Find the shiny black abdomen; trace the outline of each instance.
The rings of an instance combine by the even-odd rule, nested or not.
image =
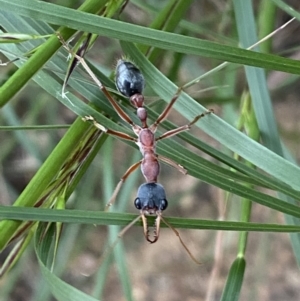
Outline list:
[[[131,97],[135,94],[142,94],[145,85],[145,81],[143,76],[140,70],[134,65],[130,62],[126,61],[120,59],[117,64],[116,71],[116,76],[115,80],[116,86],[120,93],[127,97]]]

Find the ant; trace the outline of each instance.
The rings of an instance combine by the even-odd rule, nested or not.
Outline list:
[[[120,180],[114,191],[112,196],[106,206],[106,211],[113,204],[122,185],[129,175],[140,166],[146,182],[139,187],[136,198],[134,202],[135,207],[140,211],[140,217],[143,223],[144,236],[148,242],[154,243],[159,239],[160,223],[162,218],[165,221],[162,216],[162,212],[167,208],[168,204],[164,187],[156,181],[160,172],[160,160],[174,167],[184,174],[187,174],[187,170],[182,166],[170,159],[156,153],[156,142],[163,139],[171,137],[188,130],[201,118],[213,112],[213,110],[209,110],[195,117],[190,123],[168,131],[156,138],[155,133],[159,124],[163,122],[167,117],[173,105],[180,95],[181,89],[179,89],[170,102],[152,125],[147,126],[147,111],[144,105],[144,101],[143,90],[145,86],[145,80],[140,70],[131,62],[120,58],[117,63],[115,80],[116,86],[119,92],[130,100],[131,104],[135,107],[137,116],[140,120],[141,126],[135,124],[114,99],[103,84],[97,78],[86,63],[84,59],[71,51],[63,39],[59,35],[59,38],[66,49],[71,52],[92,78],[111,104],[121,119],[130,125],[137,138],[129,135],[125,133],[106,128],[100,124],[91,116],[84,116],[83,121],[92,121],[95,127],[106,133],[137,144],[143,157],[141,160],[129,167]],[[154,227],[153,238],[150,238],[146,215],[156,215]],[[181,239],[177,231],[173,229],[177,235],[181,242]]]

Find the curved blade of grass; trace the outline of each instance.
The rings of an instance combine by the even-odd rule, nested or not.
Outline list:
[[[98,16],[83,12],[48,3],[40,2],[33,2],[30,0],[16,0],[12,2],[9,0],[0,0],[1,9],[9,12],[13,11],[19,15],[44,21],[53,24],[65,26],[78,30],[89,32],[100,35],[127,41],[150,45],[156,47],[189,54],[193,54],[238,63],[270,69],[288,72],[296,74],[300,72],[300,61],[288,59],[273,55],[262,54],[233,47],[222,45],[212,42],[171,33],[164,32]]]
[[[40,226],[35,238],[35,250],[43,277],[49,286],[52,293],[58,301],[98,301],[98,300],[86,294],[72,286],[63,281],[59,278],[52,272],[50,270],[48,266],[48,262],[51,261],[51,247],[54,242],[53,241],[54,234],[52,229],[49,230],[42,241],[39,240],[39,235],[40,237],[42,227]]]

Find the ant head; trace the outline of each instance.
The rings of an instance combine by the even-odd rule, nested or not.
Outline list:
[[[131,62],[120,59],[117,64],[116,69],[116,75],[115,80],[116,86],[120,93],[129,98],[135,94],[142,94],[145,84],[145,82],[144,77],[139,69],[132,63]]]
[[[146,214],[154,214],[158,212],[160,212],[166,209],[168,205],[164,188],[163,186],[157,183],[145,183],[140,186],[138,190],[137,197],[134,202],[136,208]]]

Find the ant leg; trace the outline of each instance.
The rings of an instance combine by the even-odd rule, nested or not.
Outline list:
[[[82,57],[78,55],[71,49],[69,47],[59,32],[57,32],[57,36],[60,41],[65,49],[75,57],[82,65],[86,71],[91,77],[109,101],[117,113],[120,117],[122,119],[129,124],[134,128],[135,126],[134,122],[131,119],[119,105],[113,98],[106,88],[99,80],[90,68]]]
[[[154,133],[156,130],[159,124],[164,121],[167,117],[171,109],[175,102],[178,98],[180,94],[181,90],[180,87],[173,97],[170,102],[159,116],[155,122],[150,126],[150,130]]]
[[[119,11],[117,19],[119,19],[120,16],[122,12],[123,12],[129,1],[130,0],[125,0],[123,5],[121,7],[120,11]]]
[[[171,159],[167,157],[161,155],[157,155],[157,158],[163,162],[175,168],[180,172],[186,175],[187,174],[187,170],[181,165],[177,163]]]
[[[136,163],[129,167],[125,173],[120,180],[115,189],[108,203],[106,204],[105,211],[108,211],[109,209],[113,204],[114,203],[118,193],[119,193],[120,189],[121,189],[122,185],[131,173],[134,171],[141,165],[142,161],[141,159],[140,161]]]
[[[0,59],[0,66],[7,66],[12,63],[21,59],[21,57],[20,59],[19,57],[5,62],[2,62]]]
[[[112,135],[122,139],[132,141],[136,143],[137,139],[132,137],[129,135],[125,133],[105,128],[105,127],[98,123],[96,121],[92,116],[87,116],[82,119],[85,121],[92,121],[95,127],[100,130],[110,135]],[[119,182],[114,191],[112,196],[109,201],[106,205],[105,207],[105,211],[108,211],[110,206],[115,202],[116,197],[120,190],[123,183],[132,172],[137,169],[137,167],[141,165],[142,161],[142,160],[129,167],[128,169],[122,177]]]
[[[210,110],[197,116],[188,124],[169,131],[168,131],[161,136],[157,138],[156,137],[156,141],[171,137],[172,136],[176,135],[184,131],[186,131],[190,129],[193,124],[206,115],[211,113],[214,111]],[[167,157],[165,157],[161,155],[157,155],[157,158],[162,161],[172,166],[184,174],[187,174],[187,170],[181,165],[179,164]]]
[[[120,231],[116,238],[113,242],[104,252],[97,262],[96,266],[99,267],[107,256],[109,256],[112,251],[115,247],[119,241],[129,229],[133,226],[141,219],[141,215],[139,215],[126,226]],[[96,273],[96,270],[95,271]]]
[[[200,262],[196,259],[188,248],[183,241],[179,233],[170,223],[165,220],[161,214],[162,213],[158,213],[158,215],[162,220],[175,234],[178,238],[181,244],[188,254],[193,261],[197,264],[201,265],[201,262]]]
[[[186,131],[190,130],[191,126],[197,122],[200,119],[209,114],[213,113],[213,110],[211,109],[195,117],[189,124],[176,128],[172,130],[168,131],[162,135],[160,137],[156,138],[156,142],[157,141],[174,136],[184,131]]]
[[[122,139],[131,141],[136,142],[137,142],[137,139],[132,137],[131,136],[127,134],[122,132],[109,129],[106,128],[100,124],[91,116],[86,116],[81,119],[84,121],[92,121],[94,126],[98,129],[110,135],[112,135],[118,137]]]
[[[69,65],[64,81],[62,88],[62,95],[65,96],[67,92],[65,92],[66,87],[69,79],[71,75],[77,66],[79,62],[77,58],[71,56],[73,55],[69,54],[72,61],[71,62]],[[88,49],[89,45],[92,35],[91,33],[88,33],[85,39],[76,51],[76,55],[77,55],[83,58]]]

